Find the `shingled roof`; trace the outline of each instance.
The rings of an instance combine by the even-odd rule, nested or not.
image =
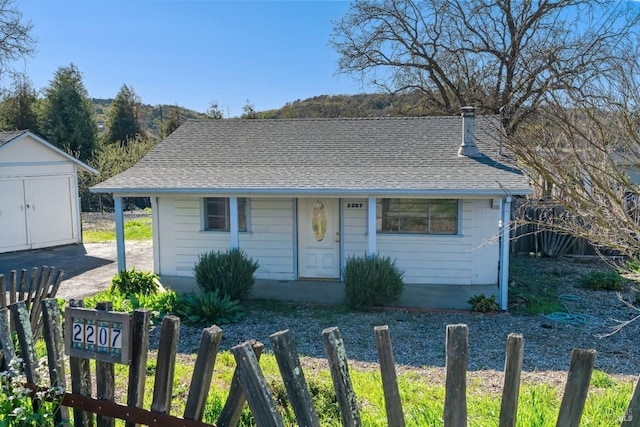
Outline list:
[[[462,117],[421,117],[417,118],[315,119],[250,120],[230,119],[186,122],[130,169],[93,187],[91,191],[124,194],[193,193],[213,192],[234,194],[267,193],[289,194],[318,193],[343,195],[370,194],[481,195],[530,194],[528,180],[500,155],[495,119],[486,117],[476,117],[476,141],[482,155],[474,158],[457,156],[462,137]]]

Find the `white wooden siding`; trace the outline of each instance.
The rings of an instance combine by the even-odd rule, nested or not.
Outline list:
[[[413,284],[449,284],[454,285],[497,284],[499,247],[496,239],[500,210],[491,208],[491,199],[461,200],[461,227],[459,235],[377,234],[377,247],[379,254],[391,257],[405,273],[405,282]],[[158,197],[158,224],[153,224],[159,231],[158,245],[159,273],[167,275],[191,276],[193,266],[201,253],[213,250],[227,250],[230,246],[230,233],[224,232],[202,231],[202,214],[201,197]],[[240,247],[261,265],[255,276],[264,279],[295,280],[295,260],[293,199],[285,198],[278,199],[250,198],[250,232],[240,232]],[[366,199],[362,199],[364,209],[343,209],[342,225],[344,258],[366,255],[368,246]]]
[[[491,200],[461,200],[461,233],[453,235],[387,234],[377,233],[377,248],[379,254],[396,260],[396,264],[405,272],[404,281],[411,284],[450,284],[454,285],[487,284],[497,284],[499,247],[495,238],[498,231],[498,222],[500,218],[500,209],[491,209]],[[350,256],[363,256],[367,250],[367,209],[344,209],[344,240],[343,244],[345,259]],[[361,200],[366,206],[367,199]]]
[[[197,261],[198,255],[210,251],[227,250],[230,246],[230,234],[226,232],[202,231],[202,198],[184,196],[186,197],[158,197],[158,223],[159,237],[158,242],[159,260],[158,273],[168,275],[191,276],[193,267]],[[293,204],[292,199],[267,199],[251,198],[250,203],[250,232],[240,232],[240,247],[252,258],[258,261],[260,266],[256,274],[257,278],[284,280],[294,280],[294,261]]]

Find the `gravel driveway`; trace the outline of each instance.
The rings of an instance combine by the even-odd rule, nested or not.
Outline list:
[[[29,270],[33,267],[49,266],[64,270],[65,274],[57,297],[68,299],[73,298],[82,298],[105,289],[110,285],[112,277],[118,273],[115,241],[110,242],[92,243],[77,245],[70,245],[59,247],[0,254],[0,272],[8,276],[10,270],[19,270],[25,268]],[[133,267],[142,271],[153,271],[152,241],[126,241],[126,253],[127,269]]]

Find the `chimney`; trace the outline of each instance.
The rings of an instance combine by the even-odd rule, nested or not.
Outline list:
[[[476,145],[475,138],[475,107],[471,106],[466,106],[461,108],[462,122],[462,143],[458,151],[458,157],[479,157],[481,154]]]

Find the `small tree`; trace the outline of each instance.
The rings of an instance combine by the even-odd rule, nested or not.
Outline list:
[[[141,99],[137,96],[132,88],[124,84],[113,101],[107,114],[106,131],[103,137],[103,141],[108,144],[119,142],[125,145],[142,132],[139,107]]]
[[[83,174],[79,175],[79,189],[83,211],[99,211],[113,207],[113,197],[109,194],[96,194],[90,193],[89,188],[94,185],[118,174],[124,171],[132,166],[140,160],[156,145],[156,140],[139,135],[126,145],[118,143],[112,144],[101,144],[95,153],[93,159],[88,163],[93,167],[100,172],[98,176]]]
[[[38,128],[37,113],[38,99],[37,92],[26,75],[18,74],[14,78],[12,88],[5,95],[0,103],[0,128],[4,130],[23,130],[28,129],[37,134],[39,132]]]

